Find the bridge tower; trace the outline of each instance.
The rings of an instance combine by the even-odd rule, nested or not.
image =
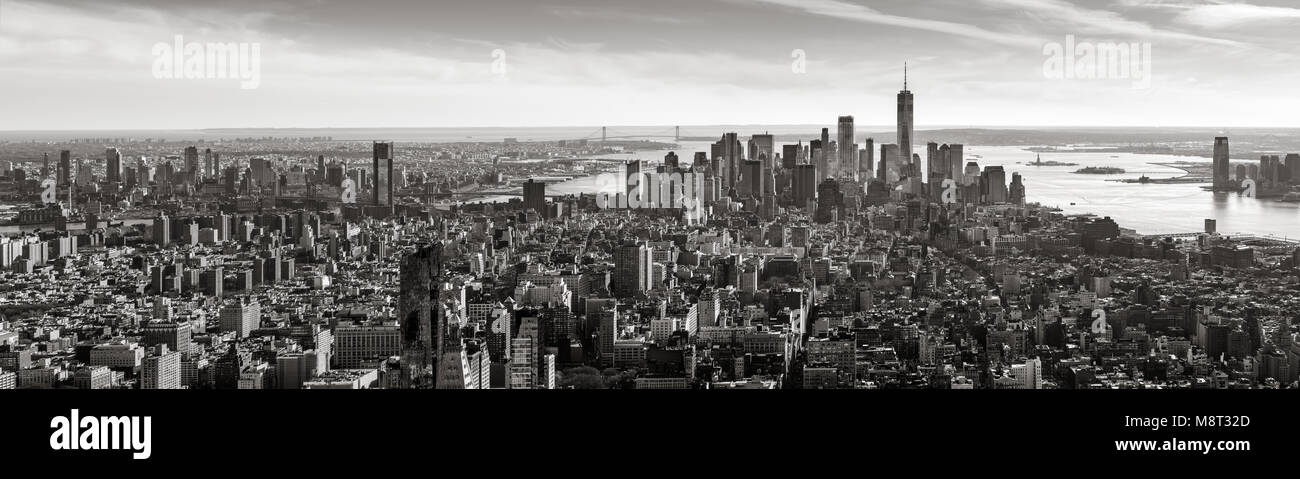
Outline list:
[[[680,126],[675,126],[675,132],[674,141],[676,142],[680,142]]]
[[[606,128],[608,127],[602,127],[601,130],[601,134],[602,138],[601,140],[602,144],[606,142],[606,137],[607,133]]]

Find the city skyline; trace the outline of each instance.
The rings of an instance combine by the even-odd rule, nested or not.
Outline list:
[[[1300,9],[1273,2],[996,0],[928,3],[770,0],[658,3],[653,8],[631,2],[541,2],[524,5],[488,1],[451,8],[393,1],[365,8],[342,2],[229,3],[220,7],[188,2],[59,3],[9,0],[0,7],[0,58],[6,65],[0,97],[12,115],[0,122],[0,130],[124,130],[224,128],[535,127],[602,124],[615,125],[728,124],[813,124],[843,115],[854,115],[858,127],[891,124],[906,61],[920,128],[928,125],[1289,127],[1300,99],[1282,94],[1300,74],[1265,67],[1294,63]],[[186,43],[260,45],[259,78],[249,90],[236,79],[157,77],[155,47],[179,37]],[[1130,79],[1049,78],[1050,47],[1075,41],[1149,45],[1151,62],[1148,87],[1140,88]]]

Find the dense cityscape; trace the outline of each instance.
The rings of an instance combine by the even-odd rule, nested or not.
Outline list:
[[[0,190],[12,228],[0,242],[0,388],[127,389],[354,389],[377,388],[508,389],[620,388],[625,389],[945,389],[1294,388],[1300,371],[1300,350],[1292,323],[1300,312],[1300,244],[1278,237],[1220,235],[1210,217],[1201,233],[1143,236],[1108,217],[1067,214],[1026,200],[1034,179],[967,156],[961,144],[914,144],[913,96],[905,84],[897,96],[896,143],[880,144],[855,132],[852,115],[793,143],[778,144],[771,134],[724,132],[708,151],[670,153],[660,162],[609,160],[651,142],[600,140],[415,143],[337,141],[331,138],[230,138],[205,144],[130,138],[91,138],[62,142],[8,142],[0,166]],[[1300,155],[1265,155],[1257,164],[1230,166],[1228,137],[1213,140],[1212,183],[1204,194],[1292,195],[1300,179]],[[614,178],[591,193],[547,194],[558,182],[583,177]]]

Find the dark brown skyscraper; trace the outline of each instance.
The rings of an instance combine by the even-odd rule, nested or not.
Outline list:
[[[440,313],[438,303],[441,280],[441,244],[433,244],[420,248],[403,259],[400,269],[400,292],[398,308],[402,346],[400,363],[401,373],[402,388],[430,389],[435,387],[435,360],[438,349],[439,331],[449,327]]]

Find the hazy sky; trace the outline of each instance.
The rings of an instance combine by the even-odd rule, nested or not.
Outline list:
[[[1141,0],[481,0],[470,1],[238,0],[229,1],[129,0],[0,1],[0,130],[292,127],[656,125],[833,123],[837,115],[852,114],[862,125],[891,125],[904,62],[909,62],[917,125],[1089,125],[1297,127],[1300,123],[1300,10],[1293,1]],[[260,84],[244,90],[237,79],[155,79],[155,43],[172,44],[177,34],[187,41],[260,44]],[[1069,34],[1079,42],[1132,42],[1151,45],[1150,88],[1135,88],[1133,79],[1053,79],[1043,72],[1052,43],[1064,44]],[[804,73],[794,73],[794,50],[805,52]]]

